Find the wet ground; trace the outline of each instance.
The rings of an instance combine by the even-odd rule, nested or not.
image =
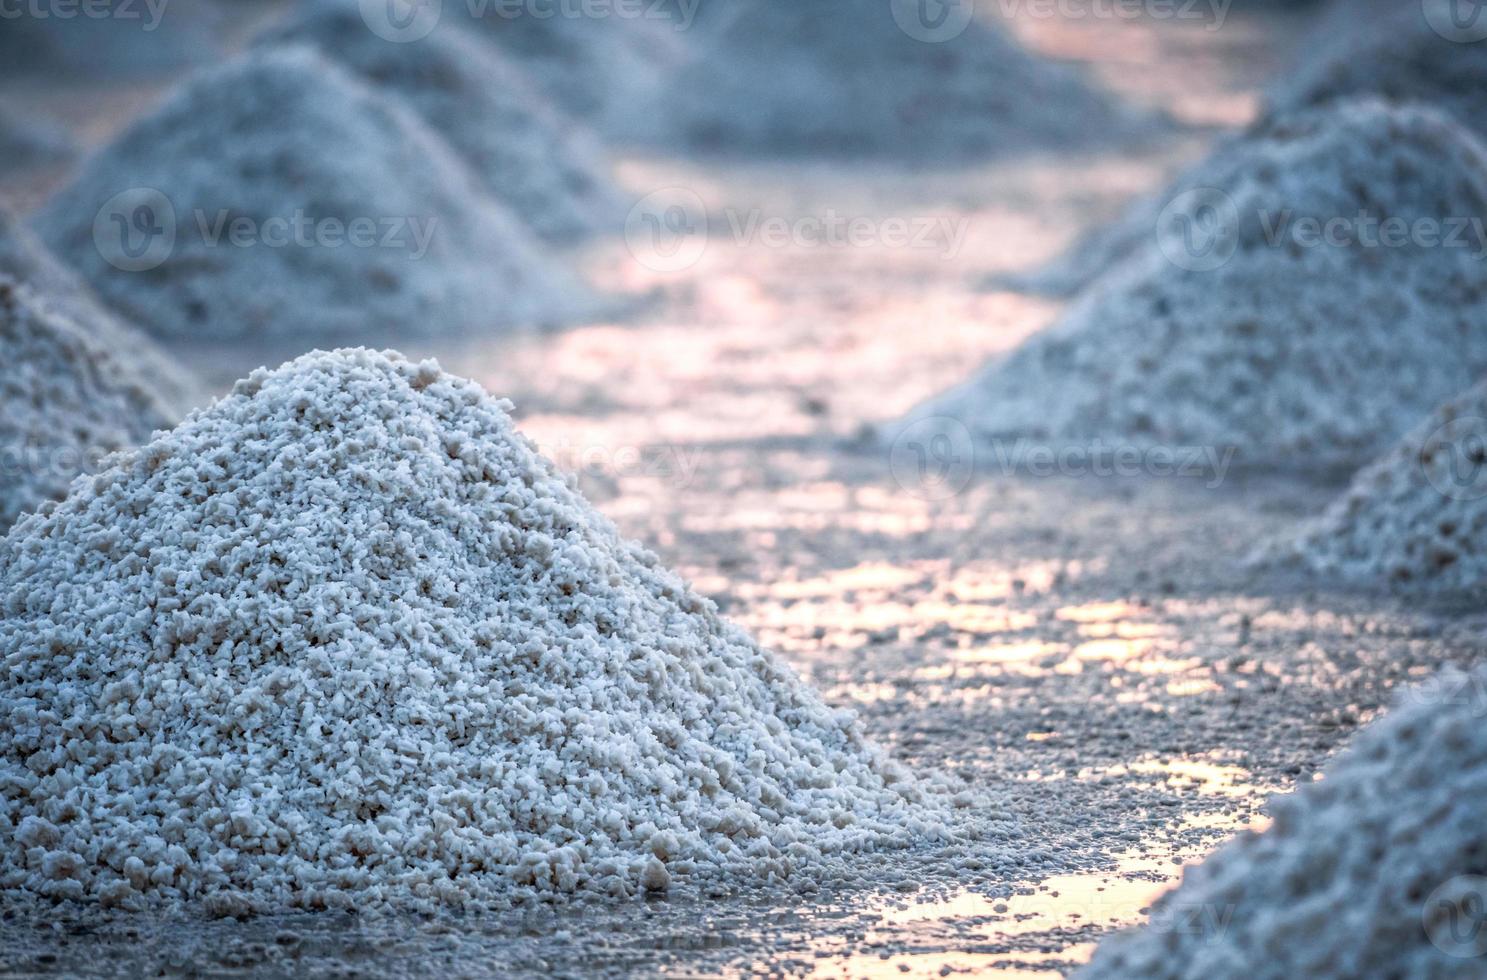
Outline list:
[[[631,236],[576,257],[614,291],[643,299],[623,322],[493,341],[412,348],[514,400],[523,427],[627,533],[643,540],[814,683],[833,704],[856,708],[870,734],[913,770],[961,779],[990,798],[985,846],[883,857],[867,889],[698,901],[672,899],[462,917],[369,919],[333,915],[207,922],[12,906],[0,913],[0,975],[702,975],[750,973],[843,976],[1055,976],[1086,960],[1104,932],[1143,921],[1151,901],[1191,862],[1240,829],[1265,825],[1265,798],[1305,780],[1402,685],[1447,664],[1487,661],[1487,616],[1463,608],[1330,590],[1251,573],[1241,560],[1259,542],[1318,510],[1338,491],[1335,482],[1196,465],[1174,474],[1030,473],[1013,447],[879,447],[867,433],[1056,317],[1056,302],[982,288],[991,274],[1030,268],[1200,150],[1216,124],[1242,123],[1300,21],[1293,15],[1232,13],[1222,29],[1175,24],[1022,21],[1028,42],[1067,57],[1094,55],[1100,31],[1123,30],[1133,42],[1094,67],[1109,85],[1198,126],[1119,157],[1013,159],[974,170],[911,173],[837,164],[778,166],[630,158],[622,176],[638,200],[656,189],[684,187],[707,209],[677,247],[699,253],[681,269]],[[919,246],[774,241],[737,230],[751,219],[825,218],[827,213],[950,231]],[[221,386],[270,355],[221,349],[184,352]]]

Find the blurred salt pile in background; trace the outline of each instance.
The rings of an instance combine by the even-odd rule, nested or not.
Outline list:
[[[0,195],[58,256],[47,255],[19,228],[4,237],[8,396],[43,458],[6,450],[4,482],[39,509],[8,541],[1,693],[27,712],[0,758],[9,867],[0,955],[41,971],[937,974],[1072,971],[1116,928],[1148,924],[1097,958],[1097,976],[1140,976],[1154,957],[1177,974],[1262,975],[1284,963],[1322,977],[1402,964],[1404,970],[1468,975],[1481,961],[1439,941],[1438,917],[1487,907],[1480,822],[1455,821],[1438,848],[1415,847],[1389,820],[1414,828],[1445,800],[1481,811],[1483,47],[1459,8],[1440,1],[1196,4],[1126,15],[1108,4],[684,1],[533,17],[532,4],[207,1],[78,22],[32,16],[0,22],[0,109],[53,156],[15,154],[0,167]],[[802,677],[800,684],[735,688],[859,712],[866,754],[962,790],[953,836],[884,809],[885,835],[907,846],[823,862],[763,833],[708,900],[683,900],[699,862],[622,817],[610,876],[649,902],[529,906],[519,917],[211,922],[22,900],[24,891],[80,892],[84,868],[130,856],[130,835],[77,834],[71,763],[88,757],[92,705],[140,700],[129,678],[89,695],[88,656],[201,641],[200,624],[149,619],[176,601],[168,580],[121,596],[130,628],[106,631],[80,568],[121,575],[133,558],[93,519],[106,487],[66,480],[262,365],[287,361],[320,344],[391,343],[516,400],[515,422],[619,529],[650,547]],[[169,804],[141,824],[153,867],[118,866],[152,902],[183,883],[220,913],[244,910],[214,849],[283,810],[269,797],[191,837]],[[344,784],[298,797],[358,868],[382,845]],[[1344,868],[1385,861],[1413,886],[1339,909]],[[784,802],[873,780],[808,750]],[[574,787],[531,759],[530,797],[494,797],[496,820],[524,820]],[[1395,793],[1401,752],[1448,750],[1457,764]],[[560,826],[525,885],[577,883]],[[188,460],[206,411],[157,444],[173,474],[206,473]],[[668,784],[660,822],[689,828],[710,789]],[[1228,847],[1148,915],[1182,866],[1248,826],[1259,842]],[[1438,678],[1308,786],[1401,689]],[[284,444],[288,456],[355,442],[340,422]],[[193,566],[210,594],[255,589],[215,560]],[[418,571],[432,559],[400,550],[401,581],[455,599]],[[151,693],[142,715],[206,689],[198,677]],[[535,588],[533,615],[575,609],[558,583]],[[327,486],[280,509],[326,516],[340,499]],[[637,708],[664,735],[680,724],[674,698]],[[1292,901],[1316,908],[1310,944],[1288,938]],[[745,833],[778,811],[761,789],[757,809],[720,820]],[[333,562],[291,562],[332,591],[346,584]],[[435,834],[459,825],[459,800],[430,802]],[[187,525],[170,493],[128,498]],[[1181,933],[1166,912],[1194,906],[1212,916]],[[261,747],[256,734],[224,742],[235,766]],[[794,713],[749,716],[788,742]],[[164,422],[136,409],[140,390],[173,407]],[[440,691],[453,715],[480,706],[458,687]],[[128,766],[122,792],[148,795],[145,772]],[[433,864],[469,857],[436,836]],[[1376,241],[1388,221],[1406,232],[1397,246]]]

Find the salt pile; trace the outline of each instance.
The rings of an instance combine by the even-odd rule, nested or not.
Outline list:
[[[157,393],[149,366],[138,350],[124,355],[13,280],[0,276],[0,419],[0,533],[45,502],[62,499],[76,475],[91,471],[110,453],[144,443],[156,428],[168,428],[180,419],[172,405]],[[168,377],[175,368],[162,362],[158,367]]]
[[[240,382],[230,395],[78,487],[57,509],[17,524],[0,553],[0,817],[0,887],[114,903],[148,899],[200,903],[219,911],[434,901],[505,903],[526,894],[609,893],[771,882],[805,888],[838,873],[847,853],[899,846],[942,831],[939,808],[861,736],[849,714],[830,709],[791,672],[590,507],[514,429],[503,404],[472,384],[386,352],[317,352]]]
[[[262,38],[265,43],[305,42],[350,69],[377,90],[402,99],[470,163],[489,189],[546,239],[564,241],[622,228],[626,208],[611,181],[602,150],[588,131],[553,107],[516,64],[458,26],[437,30],[414,42],[390,43],[368,30],[355,0],[313,0]]]
[[[1178,191],[1201,187],[1227,188],[1242,174],[1262,164],[1269,143],[1290,141],[1327,114],[1323,110],[1365,97],[1405,104],[1415,102],[1437,108],[1480,139],[1487,135],[1487,59],[1482,58],[1481,44],[1452,43],[1431,27],[1422,10],[1436,23],[1449,16],[1448,3],[1404,4],[1342,1],[1334,4],[1311,35],[1307,58],[1288,72],[1284,83],[1269,93],[1265,114],[1245,133],[1223,140],[1206,158],[1177,177],[1166,192],[1140,199],[1117,220],[1080,240],[1070,251],[1031,275],[999,278],[994,284],[1069,297],[1151,241],[1161,211]]]
[[[1263,564],[1291,565],[1321,576],[1368,586],[1391,585],[1402,588],[1453,592],[1482,589],[1487,583],[1487,384],[1481,384],[1441,407],[1388,454],[1358,473],[1347,492],[1318,518],[1303,525],[1296,534],[1267,547],[1257,559]]]
[[[1089,87],[1072,68],[1032,57],[999,31],[978,22],[926,26],[915,21],[915,5],[869,0],[802,2],[798,0],[740,0],[728,23],[715,25],[697,42],[692,62],[667,84],[668,106],[680,139],[698,148],[742,151],[880,153],[940,159],[946,154],[977,155],[1079,144],[1110,138],[1131,127],[1150,122]]]
[[[111,305],[150,330],[170,336],[218,339],[257,335],[427,334],[572,319],[592,309],[592,296],[512,213],[486,195],[475,176],[447,145],[411,112],[384,99],[308,48],[259,50],[196,78],[89,161],[75,181],[46,204],[34,221],[44,240],[79,269]]]
[[[19,117],[0,107],[0,170],[19,170],[64,160],[73,155],[74,147],[68,135],[58,127],[32,119]]]
[[[1023,438],[1050,442],[1062,451],[1201,447],[1236,452],[1241,463],[1324,468],[1359,465],[1385,449],[1410,423],[1487,371],[1487,286],[1481,278],[1480,242],[1469,221],[1487,216],[1487,150],[1454,122],[1429,109],[1367,103],[1341,106],[1286,138],[1267,141],[1206,208],[1192,207],[1188,229],[1174,219],[1155,241],[1082,294],[1059,321],[958,388],[919,407],[908,418],[919,434],[960,422],[982,441]],[[1303,235],[1304,220],[1345,223],[1329,241]],[[1380,246],[1379,229],[1392,220],[1408,232]]]
[[[1483,54],[1481,17],[1463,19],[1454,0],[1424,0],[1420,3],[1337,5],[1318,28],[1318,45],[1308,47],[1316,53],[1300,63],[1268,97],[1268,111],[1277,114],[1362,96],[1376,96],[1403,103],[1414,102],[1432,105],[1451,115],[1460,124],[1487,138],[1487,60]]]
[[[462,16],[468,27],[494,45],[502,55],[518,63],[539,90],[567,114],[595,128],[606,137],[626,139],[647,127],[659,104],[676,96],[670,75],[685,60],[687,31],[682,8],[696,3],[674,6],[654,0],[645,4],[602,4],[572,8],[580,14],[543,15],[543,5],[472,1],[444,8],[448,17]]]
[[[23,285],[47,307],[71,322],[109,355],[109,363],[118,366],[121,378],[148,379],[153,398],[164,407],[163,416],[171,426],[206,399],[197,380],[147,337],[106,309],[85,283],[46,249],[15,215],[0,207],[0,275]]]
[[[1487,936],[1481,929],[1487,881],[1487,729],[1481,718],[1487,707],[1487,672],[1467,675],[1451,671],[1406,696],[1393,712],[1358,735],[1352,745],[1326,768],[1323,779],[1272,803],[1273,825],[1262,834],[1246,833],[1185,874],[1181,886],[1156,902],[1148,927],[1104,942],[1080,978],[1108,978],[1480,977]]]

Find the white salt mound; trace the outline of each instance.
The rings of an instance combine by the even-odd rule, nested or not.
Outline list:
[[[1349,748],[1326,768],[1323,779],[1272,803],[1272,826],[1261,834],[1245,833],[1184,874],[1182,884],[1155,903],[1148,926],[1104,941],[1080,978],[1211,978],[1215,980],[1375,977],[1432,978],[1481,977],[1487,937],[1480,929],[1487,885],[1487,747],[1487,673],[1447,672],[1408,696],[1391,713],[1359,734]]]
[[[914,38],[895,18],[895,4],[882,0],[736,0],[726,23],[714,25],[695,43],[692,60],[667,85],[667,112],[678,139],[695,148],[745,152],[872,153],[939,159],[947,154],[972,156],[1079,145],[1112,138],[1131,129],[1150,129],[1151,122],[1090,87],[1071,67],[1033,57],[993,27],[974,20],[955,37],[937,41]],[[900,17],[913,12],[915,4],[905,2]]]
[[[590,132],[555,108],[511,60],[456,25],[411,42],[391,44],[368,30],[355,0],[307,0],[289,20],[265,33],[261,43],[304,42],[351,70],[376,89],[405,101],[473,167],[489,190],[546,239],[563,242],[622,228],[626,208],[611,180],[603,152]]]
[[[198,380],[155,343],[107,309],[84,282],[46,249],[15,215],[0,206],[0,275],[26,287],[39,302],[64,317],[108,353],[109,364],[118,366],[120,376],[126,379],[147,379],[153,399],[164,407],[165,428],[174,424],[207,399]]]
[[[25,118],[0,108],[0,171],[20,170],[65,161],[73,155],[75,148],[69,136],[57,126],[34,118]]]
[[[15,281],[0,275],[0,439],[0,533],[9,528],[22,514],[37,510],[45,502],[62,499],[76,475],[92,471],[109,453],[143,444],[156,429],[168,428],[179,420],[174,407],[154,389],[155,378],[138,350],[124,354]],[[174,369],[161,365],[164,374]]]
[[[516,62],[536,87],[565,113],[588,124],[607,138],[627,140],[648,126],[659,105],[676,96],[669,76],[685,60],[690,31],[677,29],[686,23],[678,5],[650,0],[645,4],[590,5],[593,16],[543,16],[543,4],[514,4],[497,0],[468,0],[464,4],[444,4],[444,16],[458,21],[497,48],[501,55]]]
[[[1417,102],[1438,108],[1481,137],[1487,138],[1487,57],[1482,39],[1467,41],[1478,32],[1463,33],[1461,41],[1448,38],[1473,6],[1450,0],[1344,3],[1336,5],[1318,27],[1316,43],[1304,46],[1311,55],[1296,65],[1268,95],[1267,111],[1273,115],[1361,96],[1376,96],[1402,103]],[[1472,27],[1472,17],[1465,18],[1465,26]]]
[[[1487,281],[1481,276],[1480,243],[1470,232],[1445,246],[1448,220],[1487,217],[1487,150],[1458,125],[1432,110],[1368,103],[1339,106],[1286,137],[1265,140],[1225,186],[1229,213],[1193,211],[1194,222],[1209,222],[1186,252],[1179,222],[1083,293],[1056,323],[958,388],[918,407],[907,419],[921,436],[959,421],[980,441],[1024,438],[1076,449],[1203,447],[1236,452],[1240,463],[1326,468],[1359,465],[1381,452],[1418,418],[1487,371]],[[1330,245],[1299,233],[1298,222],[1352,221]],[[1411,233],[1380,246],[1381,224],[1392,219]],[[1221,259],[1216,269],[1187,259]],[[891,439],[907,430],[902,422],[886,433]],[[1434,239],[1412,232],[1435,227]]]
[[[1485,382],[1441,407],[1383,457],[1358,473],[1347,492],[1317,519],[1306,522],[1295,534],[1268,545],[1256,559],[1262,564],[1291,565],[1317,575],[1362,585],[1458,592],[1487,588],[1487,386]]]
[[[498,905],[527,896],[783,883],[807,888],[855,852],[898,846],[942,831],[937,809],[860,734],[849,713],[831,710],[792,673],[592,509],[513,428],[506,405],[469,383],[389,353],[350,350],[312,354],[239,382],[232,394],[78,487],[59,507],[17,524],[0,549],[0,887],[110,903],[175,900],[219,911],[478,900]]]
[[[405,108],[383,98],[307,47],[253,51],[227,65],[197,76],[87,163],[76,180],[45,205],[34,221],[45,242],[79,269],[110,304],[141,325],[164,336],[218,339],[271,334],[323,336],[454,333],[511,324],[544,324],[583,316],[595,305],[587,289],[502,204],[487,196],[474,174],[436,134]]]

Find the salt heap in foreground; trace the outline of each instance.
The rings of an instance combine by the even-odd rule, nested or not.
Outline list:
[[[920,24],[917,4],[874,0],[737,0],[715,16],[730,18],[709,28],[690,61],[667,86],[667,103],[678,138],[697,148],[747,152],[876,153],[941,160],[945,155],[976,156],[1085,144],[1152,123],[1091,88],[1071,68],[1031,56],[1000,32],[976,21]],[[969,13],[969,3],[948,14]]]
[[[304,42],[350,69],[378,90],[402,99],[472,165],[489,190],[546,239],[564,242],[623,227],[624,210],[598,143],[583,127],[554,108],[517,65],[455,23],[416,41],[392,44],[368,30],[355,0],[315,0],[261,38],[262,43]]]
[[[1487,216],[1487,149],[1453,122],[1429,109],[1369,103],[1340,106],[1283,138],[1266,141],[1226,187],[1179,205],[1156,240],[1084,292],[1059,321],[961,387],[918,407],[908,419],[920,436],[961,423],[983,441],[1025,438],[1092,452],[1179,446],[1237,451],[1241,463],[1325,468],[1360,465],[1384,450],[1407,426],[1487,371],[1487,289],[1474,236],[1446,238],[1448,222]],[[1334,245],[1304,232],[1310,218],[1321,228],[1343,221]],[[1385,222],[1393,222],[1389,246],[1379,240]]]
[[[1296,566],[1318,576],[1366,586],[1463,593],[1487,587],[1487,384],[1481,384],[1441,407],[1388,454],[1358,473],[1348,491],[1318,518],[1303,525],[1296,534],[1268,546],[1259,557],[1260,563]]]
[[[393,355],[349,350],[314,354],[239,382],[232,394],[83,484],[52,513],[17,524],[0,554],[0,822],[0,887],[101,901],[178,900],[223,911],[435,901],[503,903],[526,893],[605,892],[826,880],[846,852],[899,846],[939,831],[937,813],[841,712],[828,708],[797,677],[592,509],[514,429],[505,408],[475,385]]]
[[[384,99],[308,48],[255,51],[226,66],[200,75],[89,161],[80,175],[45,206],[34,222],[46,243],[81,271],[111,305],[148,330],[174,337],[220,339],[288,332],[312,336],[455,333],[494,326],[565,321],[592,311],[593,297],[515,216],[486,194],[475,176],[444,142],[407,110]]]
[[[175,407],[157,392],[151,362],[138,350],[123,354],[105,338],[97,336],[15,281],[0,275],[0,436],[0,534],[18,518],[64,496],[75,476],[93,470],[110,453],[144,443],[156,429],[167,428],[180,420]],[[159,374],[168,377],[175,368],[160,361]]]
[[[1323,778],[1272,804],[1273,825],[1262,834],[1246,833],[1185,873],[1181,885],[1155,903],[1148,927],[1107,940],[1079,976],[1085,980],[1156,980],[1201,977],[1223,980],[1371,977],[1477,978],[1487,952],[1487,932],[1481,928],[1487,889],[1487,729],[1487,672],[1447,672],[1406,696],[1393,712],[1367,729],[1324,772]]]

